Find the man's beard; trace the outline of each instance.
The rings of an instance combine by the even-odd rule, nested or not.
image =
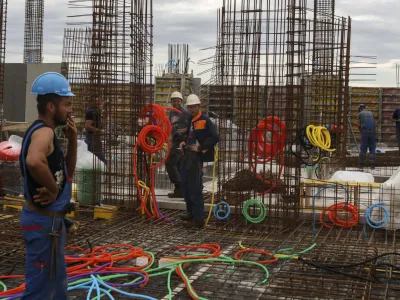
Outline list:
[[[57,108],[56,113],[54,119],[56,126],[63,126],[67,124],[67,118],[63,119],[60,113]]]

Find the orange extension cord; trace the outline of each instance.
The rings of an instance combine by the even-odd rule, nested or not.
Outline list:
[[[328,228],[332,228],[334,226],[327,224],[324,220],[325,214],[328,213],[329,220],[335,225],[339,227],[346,228],[351,228],[357,225],[359,221],[359,214],[356,206],[353,205],[349,203],[344,202],[340,202],[342,203],[335,204],[328,207],[324,209],[324,210],[320,215],[320,221],[324,227]],[[340,220],[337,215],[338,210],[339,212],[344,211],[348,213],[352,214],[352,219],[348,220]]]
[[[142,110],[140,114],[141,118],[150,118],[147,124],[140,132],[134,148],[133,159],[133,168],[137,189],[141,204],[138,210],[142,210],[150,218],[158,219],[161,218],[167,221],[169,221],[161,212],[158,207],[155,194],[155,170],[159,167],[163,165],[168,158],[170,151],[170,143],[169,138],[172,132],[172,126],[166,114],[166,108],[156,104],[147,104]],[[165,144],[167,144],[167,153],[161,162],[155,165],[150,165],[150,189],[141,181],[140,181],[138,173],[137,157],[139,146],[150,157],[162,150]],[[151,205],[152,209],[149,210],[147,201],[149,196],[151,197]],[[168,110],[172,110],[181,113],[179,110],[172,108],[167,108]]]
[[[254,128],[248,138],[248,143],[249,161],[251,168],[259,180],[263,181],[269,188],[264,194],[271,192],[275,188],[279,181],[283,171],[284,161],[284,151],[286,135],[286,124],[277,117],[268,116],[268,117],[258,123],[257,127]],[[270,182],[257,173],[255,164],[258,163],[265,164],[270,162],[279,157],[279,174],[275,181]]]

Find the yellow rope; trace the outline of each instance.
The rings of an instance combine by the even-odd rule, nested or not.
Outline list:
[[[216,167],[218,159],[219,154],[219,150],[215,145],[214,150],[215,153],[214,156],[213,175],[212,178],[212,190],[211,203],[207,219],[206,220],[205,225],[207,225],[210,219],[214,204],[214,198],[215,194],[214,191],[214,187],[216,176]]]

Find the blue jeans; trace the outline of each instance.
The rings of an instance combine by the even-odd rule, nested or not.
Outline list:
[[[202,164],[199,153],[195,152],[186,152],[182,160],[181,165],[181,180],[187,212],[191,214],[194,222],[204,222],[204,209],[203,186],[203,179]]]
[[[52,254],[52,239],[49,233],[52,232],[52,217],[42,216],[24,207],[21,213],[21,220],[20,222],[25,243],[26,251],[26,288],[20,300],[41,300],[45,299],[54,300],[67,300],[67,277],[66,266],[64,258],[64,249],[66,241],[66,229],[62,218],[56,218],[54,226],[60,235],[57,242],[56,262],[52,262],[57,270],[55,279],[50,279],[50,270]]]
[[[361,132],[361,136],[360,157],[360,164],[363,165],[365,164],[367,150],[369,150],[369,152],[371,156],[371,161],[375,163],[376,157],[376,135],[375,131],[366,130],[362,130]]]

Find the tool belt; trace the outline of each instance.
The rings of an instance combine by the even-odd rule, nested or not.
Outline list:
[[[51,217],[55,217],[64,218],[66,214],[63,212],[57,212],[45,210],[32,204],[28,202],[26,202],[25,205],[25,207],[41,215]]]

